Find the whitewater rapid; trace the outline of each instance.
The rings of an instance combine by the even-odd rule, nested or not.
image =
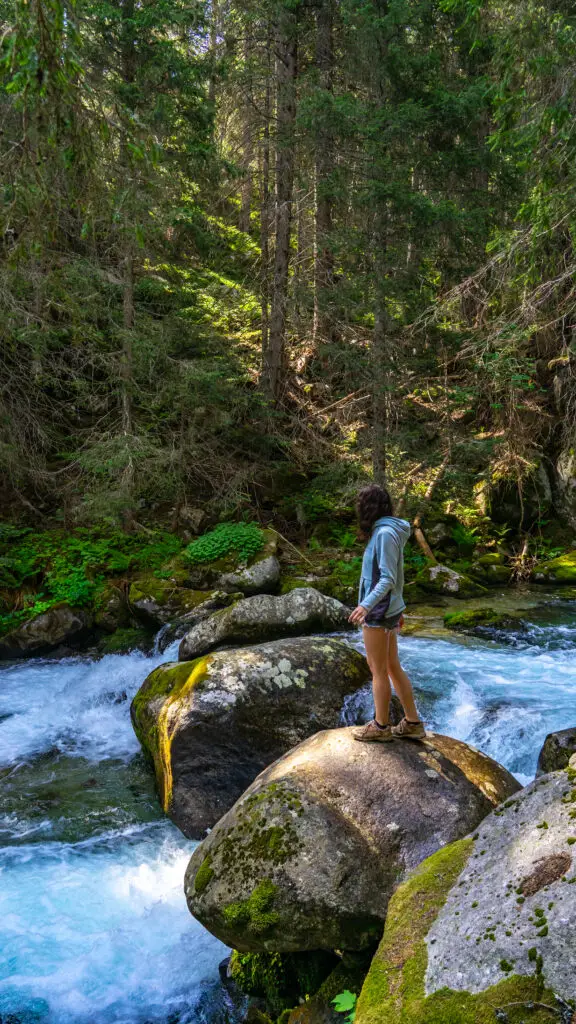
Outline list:
[[[130,725],[129,702],[148,673],[159,663],[175,657],[176,644],[160,655],[128,654],[21,662],[0,668],[0,1018],[33,1024],[222,1024],[235,1018],[219,983],[218,965],[228,951],[188,915],[182,889],[184,870],[193,847],[160,813],[150,775]],[[547,732],[576,724],[576,604],[566,604],[551,624],[535,621],[529,630],[508,642],[443,635],[400,638],[402,660],[415,683],[422,714],[433,729],[465,739],[500,761],[525,783],[534,773],[538,751]],[[372,713],[369,687],[345,703],[344,721],[364,719]],[[360,645],[358,633],[346,637],[355,646]]]

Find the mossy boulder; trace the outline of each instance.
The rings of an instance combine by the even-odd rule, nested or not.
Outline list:
[[[570,759],[576,752],[576,726],[563,730],[554,732],[547,735],[539,755],[537,766],[537,776],[564,769],[568,766]]]
[[[131,710],[133,724],[141,744],[153,760],[163,808],[187,836],[198,838],[226,812],[261,770],[296,744],[318,730],[337,726],[344,697],[360,688],[370,676],[365,657],[337,639],[297,638],[211,654],[191,662],[169,663],[152,672],[134,698]]]
[[[499,802],[517,791],[518,784],[500,765],[457,740],[432,734],[424,743],[361,744],[353,740],[353,729],[335,729],[312,736],[263,772],[194,852],[186,874],[185,887],[189,908],[205,927],[227,944],[244,951],[291,951],[323,948],[361,950],[379,940],[390,895],[405,873],[437,848],[467,834]]]
[[[213,561],[195,563],[182,558],[179,564],[185,565],[188,586],[199,589],[214,589],[232,592],[240,591],[246,595],[252,595],[258,593],[275,593],[279,588],[280,568],[277,556],[277,534],[271,530],[263,530],[262,535],[262,548],[249,558],[244,559],[235,551]]]
[[[75,646],[88,638],[93,624],[93,616],[89,610],[81,608],[74,608],[65,603],[59,603],[42,613],[32,618],[0,639],[0,658],[17,658],[46,653],[63,645]]]
[[[358,1001],[356,1024],[491,1024],[498,1019],[514,1024],[527,1021],[543,1024],[551,1019],[550,1007],[559,1008],[557,997],[567,1001],[576,999],[576,862],[573,855],[575,825],[572,808],[576,805],[576,771],[568,770],[537,780],[487,817],[475,835],[443,849],[423,863],[399,889],[391,900],[383,938]]]
[[[474,634],[478,632],[485,633],[487,627],[494,629],[523,629],[522,620],[513,616],[504,614],[489,607],[482,607],[453,612],[447,612],[444,616],[444,625],[449,629],[454,631]]]
[[[495,562],[484,562],[480,559],[472,563],[469,572],[471,577],[482,584],[488,586],[504,586],[508,584],[512,575],[512,571],[507,565]]]
[[[94,605],[94,623],[100,629],[112,633],[116,630],[130,626],[131,618],[125,592],[118,584],[110,582],[105,585],[97,596]]]
[[[539,563],[535,568],[533,574],[533,578],[536,583],[555,584],[569,584],[576,585],[576,550],[572,550],[551,560]]]
[[[467,576],[445,565],[437,564],[428,565],[419,571],[414,580],[415,586],[426,593],[440,594],[458,598],[466,598],[480,595],[485,592],[485,588]]]
[[[258,643],[279,638],[350,629],[348,620],[349,612],[340,602],[324,596],[312,588],[298,588],[283,596],[259,595],[245,599],[199,623],[180,641],[179,660],[186,660],[197,657],[224,644]]]
[[[149,626],[159,626],[187,616],[210,598],[210,593],[202,590],[194,590],[180,586],[176,578],[162,579],[150,575],[138,579],[131,584],[128,595],[129,608],[135,617]]]

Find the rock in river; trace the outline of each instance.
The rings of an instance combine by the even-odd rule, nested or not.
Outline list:
[[[359,999],[355,1024],[400,1024],[416,1022],[474,1022],[488,1024],[498,1019],[514,1024],[524,1021],[573,1020],[571,1008],[562,1017],[560,1000],[576,999],[576,846],[576,824],[572,816],[576,798],[576,770],[568,769],[537,780],[487,817],[475,835],[443,849],[422,864],[391,899],[384,935]]]
[[[572,755],[576,753],[576,727],[551,733],[547,735],[539,755],[537,766],[537,776],[566,768]]]
[[[185,887],[189,908],[205,927],[227,944],[244,951],[291,951],[323,948],[360,949],[373,943],[380,936],[390,896],[404,874],[440,847],[466,835],[501,801],[520,789],[515,779],[500,765],[460,741],[433,734],[423,743],[400,741],[383,744],[356,743],[349,728],[317,733],[265,770],[197,848],[187,870]]]
[[[9,658],[28,657],[32,654],[47,652],[65,643],[75,643],[86,637],[92,624],[91,614],[83,609],[73,608],[63,602],[55,606],[29,620],[0,639],[0,657]]]
[[[145,750],[152,756],[164,809],[187,836],[198,838],[221,817],[267,764],[316,731],[337,726],[344,697],[360,688],[370,676],[365,657],[337,639],[316,637],[291,639],[211,654],[192,662],[168,663],[151,672],[134,699],[131,710],[133,726]]]
[[[281,596],[260,595],[245,599],[199,623],[182,639],[179,651],[179,660],[190,660],[226,644],[260,643],[278,638],[333,631],[350,628],[348,621],[349,610],[337,600],[325,596],[312,588],[300,588]]]

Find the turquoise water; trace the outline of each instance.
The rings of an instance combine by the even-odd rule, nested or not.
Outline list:
[[[52,1024],[183,1024],[226,1019],[224,997],[219,984],[218,965],[228,951],[189,916],[182,889],[185,868],[194,845],[162,816],[129,719],[129,701],[151,668],[174,655],[171,651],[148,658],[140,653],[91,660],[30,661],[1,669],[0,678],[0,1021]]]
[[[129,720],[129,701],[147,674],[158,664],[175,656],[176,644],[160,655],[126,654],[93,659],[33,660],[0,669],[0,1023],[19,1024],[223,1024],[235,1017],[219,984],[218,965],[228,951],[188,914],[182,890],[184,870],[193,846],[161,814]],[[415,684],[423,714],[432,727],[473,743],[503,763],[524,782],[533,774],[540,745],[548,731],[576,724],[576,604],[561,603],[530,613],[533,621],[525,632],[494,639],[442,635],[401,638],[402,659]],[[369,687],[347,702],[343,715],[348,722],[371,715]],[[348,640],[357,646],[360,635],[351,633]]]

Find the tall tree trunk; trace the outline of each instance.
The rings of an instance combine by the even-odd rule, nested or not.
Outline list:
[[[264,121],[261,154],[261,185],[260,230],[262,272],[261,295],[261,336],[263,363],[269,344],[269,313],[270,291],[270,126],[272,113],[271,108],[271,66],[272,34],[270,20],[267,26],[265,66],[266,70],[264,102]]]
[[[334,296],[334,261],[330,243],[333,201],[330,192],[330,180],[334,164],[334,151],[333,134],[330,124],[323,123],[326,116],[331,117],[332,111],[322,96],[322,111],[319,116],[320,124],[316,132],[315,147],[315,230],[314,253],[314,311],[313,334],[315,341],[321,340],[330,341],[334,339],[334,318],[332,305]],[[334,0],[322,0],[316,14],[316,61],[319,72],[319,85],[323,93],[331,94],[333,90],[334,50],[333,42]]]
[[[386,484],[387,468],[392,357],[397,333],[395,320],[390,314],[387,303],[388,295],[387,282],[390,276],[390,268],[388,264],[388,212],[383,198],[377,202],[382,206],[377,210],[374,237],[375,302],[375,316],[372,349],[372,390],[373,402],[372,445],[372,464],[374,481],[382,486]]]
[[[134,480],[134,467],[132,458],[130,438],[133,432],[132,386],[133,372],[134,285],[134,259],[132,235],[133,226],[130,222],[129,203],[124,220],[124,234],[121,259],[121,271],[123,283],[123,322],[121,364],[121,430],[127,441],[127,458],[122,477],[122,487],[128,501],[123,515],[126,525],[131,529],[133,522],[133,515],[130,504]],[[134,18],[135,10],[135,0],[122,0],[121,16],[122,20],[122,75],[125,92],[124,103],[132,112],[135,106],[134,85],[136,78],[136,58]],[[126,181],[131,182],[133,170],[125,132],[122,137],[120,158]]]
[[[276,30],[276,81],[277,85],[276,118],[277,131],[276,144],[276,193],[274,266],[271,303],[269,338],[263,361],[263,381],[266,392],[273,401],[278,401],[283,391],[285,374],[285,358],[286,324],[294,168],[294,152],[296,108],[297,42],[297,13],[292,6],[282,4],[278,11]]]
[[[244,171],[244,176],[241,188],[241,201],[239,221],[239,229],[245,232],[249,232],[252,197],[252,164],[253,156],[252,133],[253,109],[252,80],[252,73],[251,69],[253,45],[251,31],[247,26],[244,48],[244,60],[247,71],[247,80],[245,86],[242,143]]]

